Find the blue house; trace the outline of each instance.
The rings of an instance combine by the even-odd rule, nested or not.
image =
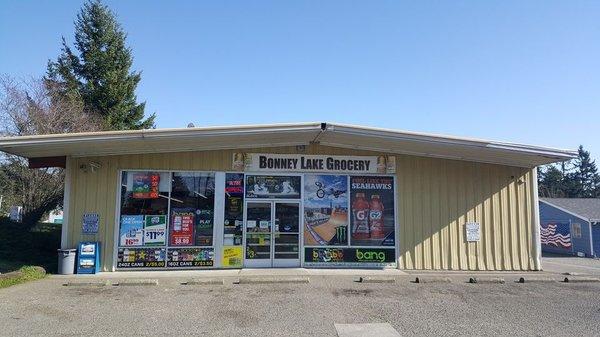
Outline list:
[[[600,198],[540,198],[540,234],[542,250],[544,252],[591,257],[600,257]]]

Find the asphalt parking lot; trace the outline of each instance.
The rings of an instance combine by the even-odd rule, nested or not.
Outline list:
[[[396,277],[396,283],[356,283],[351,276],[324,276],[312,275],[308,284],[233,284],[228,279],[224,285],[181,285],[174,279],[159,279],[159,284],[152,286],[63,286],[64,279],[53,277],[47,279],[0,290],[0,316],[3,322],[0,334],[4,336],[130,336],[134,335],[155,336],[159,335],[262,336],[337,336],[334,324],[367,323],[390,323],[401,336],[455,336],[459,335],[502,336],[537,336],[554,335],[597,336],[600,329],[600,283],[515,283],[507,278],[507,284],[469,284],[464,282],[416,284],[409,281],[411,277]]]

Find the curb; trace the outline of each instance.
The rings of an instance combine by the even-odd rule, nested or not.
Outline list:
[[[224,279],[193,279],[179,283],[182,285],[223,285],[225,284]]]
[[[594,282],[600,282],[600,278],[588,277],[565,277],[563,281],[565,283],[575,283]]]
[[[497,278],[493,277],[487,278],[481,278],[471,277],[468,282],[468,283],[475,284],[504,284],[505,282],[506,281],[502,278]]]
[[[452,283],[452,280],[448,277],[416,277],[413,283]]]
[[[63,286],[76,287],[95,287],[110,286],[111,284],[112,283],[108,280],[104,280],[106,281],[73,281],[75,282],[70,281],[63,284]]]
[[[113,283],[113,286],[154,286],[158,285],[158,280],[152,279],[139,279],[137,280],[128,280],[118,281]]]
[[[354,282],[361,283],[394,283],[396,282],[395,278],[385,277],[372,277],[366,276],[368,277],[359,277],[354,279]]]
[[[551,278],[529,278],[521,277],[515,282],[518,283],[554,283],[559,281],[559,280]]]
[[[288,277],[284,278],[276,277],[264,277],[260,278],[256,277],[246,277],[244,278],[240,278],[237,282],[237,284],[276,284],[291,283],[296,284],[305,283],[309,283],[309,277]]]

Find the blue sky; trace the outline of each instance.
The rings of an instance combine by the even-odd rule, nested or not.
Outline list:
[[[330,121],[509,141],[568,148],[582,144],[600,159],[600,2],[596,1],[275,1],[105,1],[115,11],[128,35],[128,43],[135,53],[134,68],[143,72],[138,98],[147,102],[147,112],[157,112],[157,127],[183,127],[192,121],[196,126],[234,124],[312,121]],[[73,22],[82,2],[74,1],[2,1],[0,5],[0,72],[20,77],[43,75],[47,59],[58,56],[61,35],[73,42]]]

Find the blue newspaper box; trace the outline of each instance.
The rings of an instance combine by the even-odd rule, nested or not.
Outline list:
[[[77,274],[94,274],[99,272],[100,260],[100,247],[99,242],[80,242],[78,247],[77,268]]]

